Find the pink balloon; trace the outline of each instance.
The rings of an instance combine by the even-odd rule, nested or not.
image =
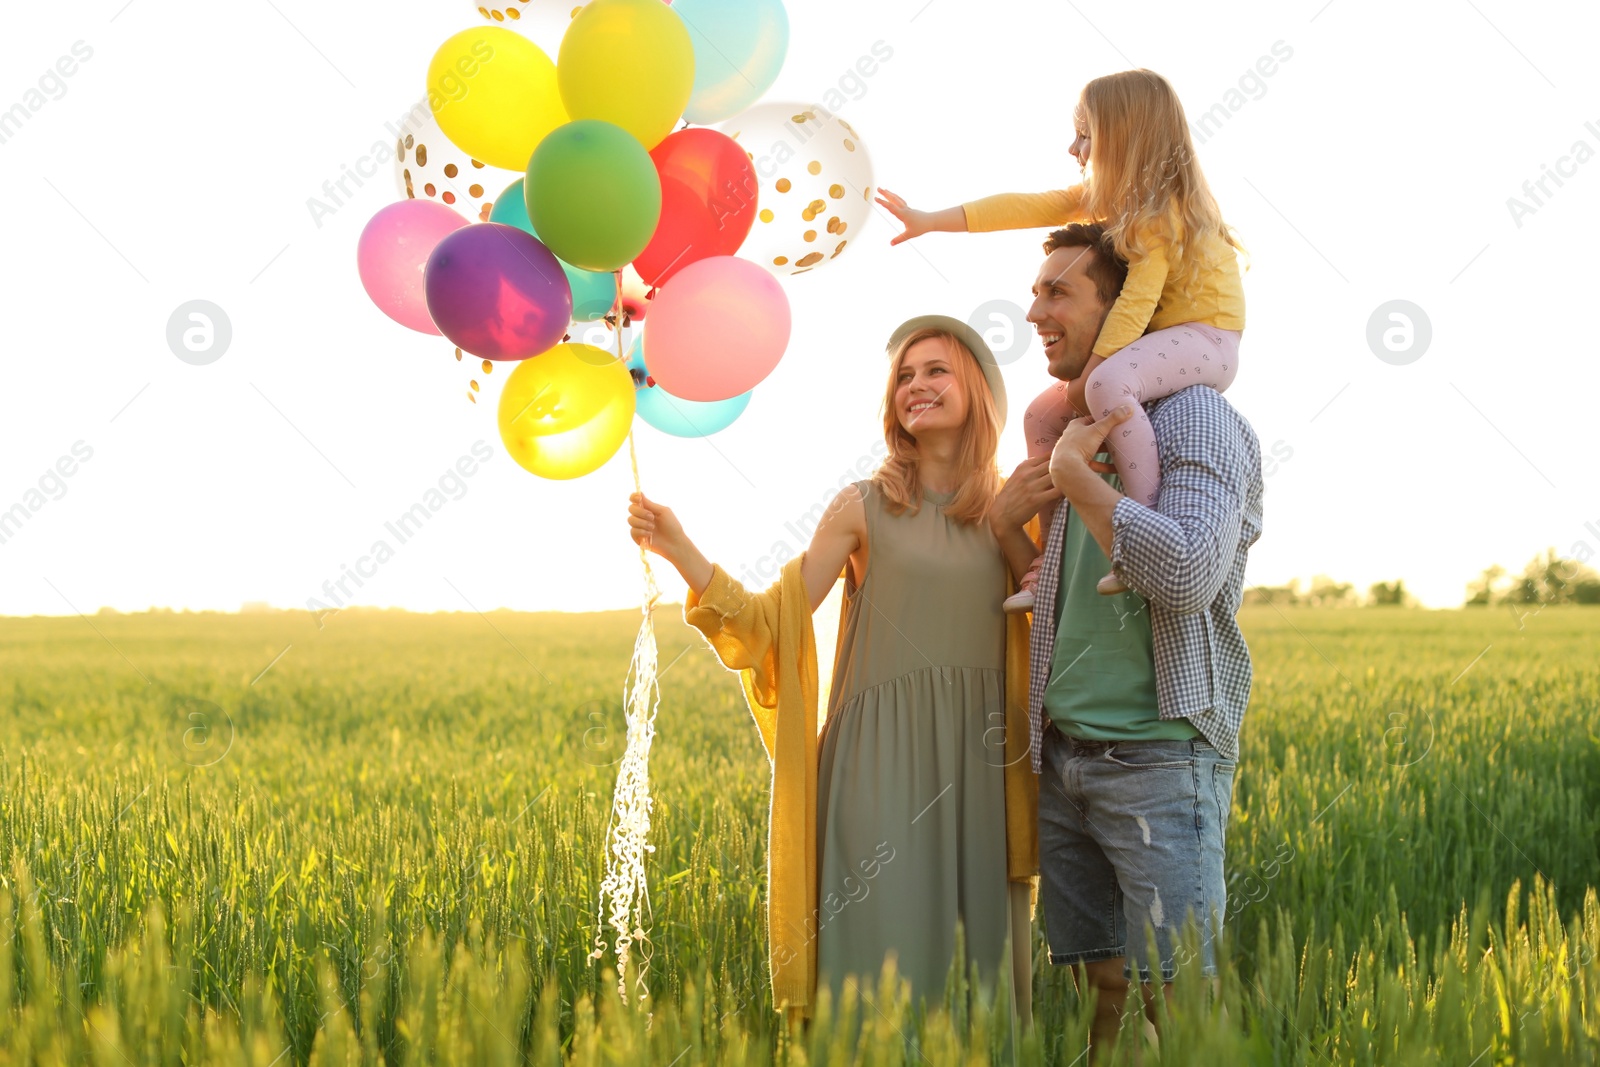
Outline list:
[[[424,334],[441,335],[428,312],[424,287],[424,269],[431,252],[446,235],[468,224],[465,218],[445,205],[425,199],[410,199],[394,203],[378,211],[364,228],[358,244],[358,269],[365,291],[381,311],[396,322]]]
[[[681,268],[658,292],[651,305],[644,341],[644,357],[656,382],[674,396],[693,401],[727,400],[750,390],[770,374],[786,350],[791,328],[791,312],[785,293],[774,276],[757,264],[732,256],[713,256]]]

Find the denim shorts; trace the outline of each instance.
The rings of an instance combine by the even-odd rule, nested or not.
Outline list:
[[[1039,832],[1042,904],[1051,963],[1065,965],[1122,957],[1138,968],[1140,982],[1152,981],[1146,923],[1155,930],[1162,981],[1172,981],[1185,955],[1180,934],[1190,913],[1200,936],[1202,974],[1216,975],[1213,939],[1227,906],[1223,853],[1236,761],[1223,758],[1207,741],[1085,741],[1065,736],[1051,724],[1044,732],[1039,796]]]

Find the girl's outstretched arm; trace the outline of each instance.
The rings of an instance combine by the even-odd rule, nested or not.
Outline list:
[[[972,232],[1061,226],[1088,218],[1083,209],[1084,187],[1080,184],[1067,189],[1038,193],[1016,193],[998,194],[965,204],[933,211],[925,211],[910,207],[903,198],[880,186],[876,201],[904,225],[904,231],[890,241],[892,246],[929,232]]]
[[[910,207],[903,198],[880,186],[875,202],[891,213],[905,228],[903,232],[891,240],[891,247],[928,232],[966,232],[968,228],[966,216],[961,205],[934,211],[925,211]]]
[[[1009,193],[993,195],[962,205],[966,229],[975,232],[1064,226],[1073,222],[1092,221],[1084,209],[1085,187],[1081,184],[1065,189],[1036,193]]]

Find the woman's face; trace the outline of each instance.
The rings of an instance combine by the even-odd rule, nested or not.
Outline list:
[[[919,341],[907,350],[900,365],[894,397],[896,410],[901,424],[913,437],[935,430],[959,430],[966,420],[967,399],[955,372],[953,362],[956,355],[945,338],[933,337]]]

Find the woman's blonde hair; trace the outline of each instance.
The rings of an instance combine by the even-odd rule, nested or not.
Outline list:
[[[882,491],[891,514],[917,513],[923,501],[916,438],[901,425],[895,403],[898,379],[907,352],[918,342],[934,338],[942,339],[950,351],[949,362],[967,401],[967,415],[962,427],[956,463],[957,490],[943,511],[952,519],[969,524],[985,519],[1001,485],[996,459],[1000,421],[991,390],[974,354],[953,333],[934,327],[927,327],[911,332],[893,349],[883,410],[887,457],[870,479]]]
[[[1102,222],[1118,253],[1128,260],[1149,253],[1151,241],[1165,242],[1178,284],[1190,284],[1202,264],[1186,253],[1214,234],[1242,253],[1244,247],[1224,220],[1198,162],[1181,102],[1165,77],[1142,68],[1092,79],[1080,96],[1089,129],[1090,155],[1085,181],[1084,214]]]

